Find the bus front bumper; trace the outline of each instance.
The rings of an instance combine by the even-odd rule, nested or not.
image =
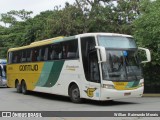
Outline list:
[[[140,88],[129,90],[122,90],[110,89],[102,88],[102,92],[100,93],[102,93],[100,99],[100,100],[104,101],[102,100],[112,100],[124,98],[137,97],[142,97],[144,89],[144,87],[138,87]]]

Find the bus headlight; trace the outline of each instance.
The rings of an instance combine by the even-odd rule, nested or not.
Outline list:
[[[104,88],[111,89],[115,89],[114,85],[108,84],[103,84],[102,87]]]
[[[143,82],[139,84],[139,87],[143,87],[144,86],[144,82]]]

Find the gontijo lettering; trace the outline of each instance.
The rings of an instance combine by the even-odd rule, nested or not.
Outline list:
[[[38,65],[36,64],[34,65],[20,65],[19,68],[20,71],[38,71]]]

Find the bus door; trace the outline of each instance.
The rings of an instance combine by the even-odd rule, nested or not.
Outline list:
[[[90,80],[89,88],[88,92],[90,96],[93,96],[93,98],[98,100],[100,96],[100,76],[99,67],[97,55],[97,51],[95,50],[91,52],[90,52],[88,56],[88,60],[89,74],[89,82]]]
[[[88,98],[89,99],[99,100],[100,96],[100,90],[101,92],[100,88],[101,84],[100,86],[100,76],[98,60],[97,54],[97,50],[95,48],[95,41],[94,37],[83,37],[85,38],[81,38],[81,43],[82,59],[84,71],[86,82],[83,84],[86,84],[82,88],[85,92],[84,97]]]

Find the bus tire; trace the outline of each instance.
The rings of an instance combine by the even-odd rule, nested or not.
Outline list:
[[[80,92],[78,86],[75,84],[71,86],[69,90],[69,95],[72,102],[76,103],[80,103],[82,100],[80,97]]]
[[[21,85],[22,87],[22,92],[23,94],[27,94],[28,93],[27,86],[25,82],[26,81],[22,81]]]
[[[21,83],[20,85],[18,81],[16,81],[15,85],[17,93],[21,93],[22,92],[22,88]]]

